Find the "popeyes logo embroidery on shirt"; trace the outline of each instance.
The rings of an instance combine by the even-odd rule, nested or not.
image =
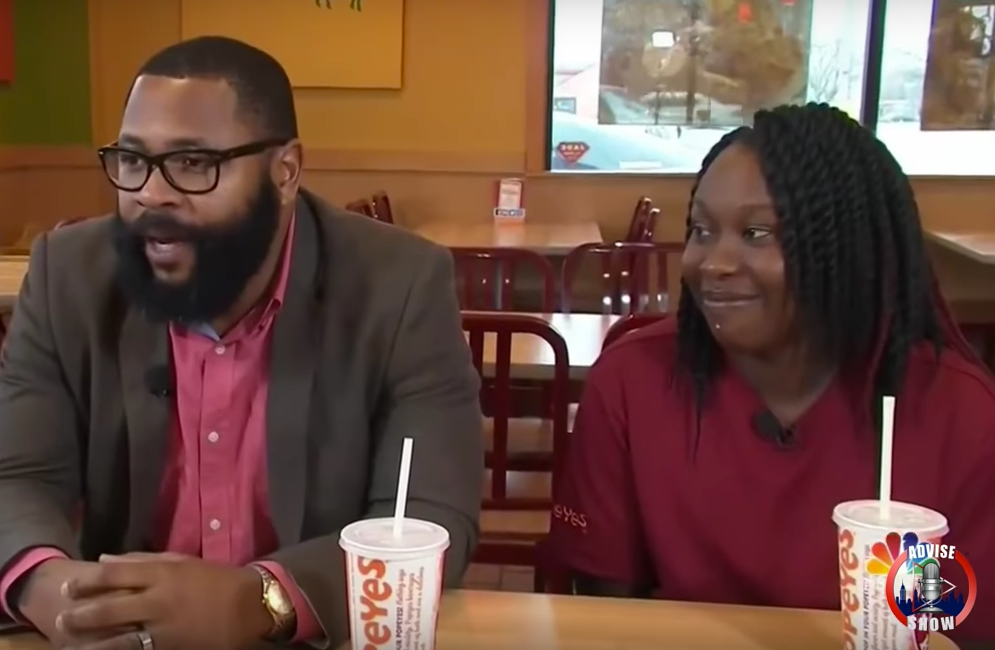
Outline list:
[[[839,559],[841,600],[843,620],[843,649],[850,650],[856,647],[857,630],[853,623],[853,614],[860,608],[860,603],[856,589],[857,584],[856,575],[859,569],[859,560],[855,554],[851,552],[854,544],[854,538],[851,532],[844,529],[840,534],[840,555]]]
[[[386,572],[386,565],[383,561],[364,558],[357,558],[359,575],[368,576],[362,583],[362,594],[360,598],[361,608],[361,619],[364,623],[363,630],[363,650],[376,650],[389,644],[392,639],[392,632],[388,618],[388,610],[383,606],[391,597],[393,593],[392,587],[384,579]]]
[[[568,507],[560,505],[554,505],[553,510],[553,514],[554,518],[559,520],[568,525],[580,529],[585,530],[587,526],[587,520],[586,515]]]

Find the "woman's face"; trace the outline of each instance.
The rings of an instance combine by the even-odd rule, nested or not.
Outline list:
[[[774,352],[787,341],[794,321],[794,308],[786,285],[784,262],[777,235],[778,221],[757,158],[751,149],[741,144],[734,144],[724,151],[712,164],[701,180],[691,210],[691,230],[682,259],[682,275],[719,344],[731,353],[762,354]]]

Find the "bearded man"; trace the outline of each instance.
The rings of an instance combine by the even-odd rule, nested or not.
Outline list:
[[[303,160],[290,81],[275,58],[242,42],[220,37],[205,37],[175,44],[152,57],[138,73],[129,92],[118,140],[98,151],[107,177],[117,190],[117,213],[57,229],[36,240],[5,345],[0,391],[0,599],[10,617],[39,631],[57,646],[89,650],[235,650],[261,642],[334,648],[348,637],[344,572],[337,531],[355,520],[391,514],[403,439],[414,439],[408,514],[443,525],[452,536],[445,567],[446,586],[458,585],[476,543],[484,455],[477,378],[462,334],[451,258],[445,250],[393,226],[333,208],[300,187]]]

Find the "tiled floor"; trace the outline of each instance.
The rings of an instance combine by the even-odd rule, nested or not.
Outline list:
[[[496,590],[518,592],[532,592],[534,588],[533,570],[527,567],[472,564],[464,577],[463,588],[479,590]],[[482,535],[486,536],[488,531],[503,532],[513,531],[541,534],[548,530],[548,512],[532,511],[484,511],[481,520]],[[535,473],[509,472],[508,481],[508,495],[515,497],[528,497],[549,498],[551,480],[549,474]],[[485,493],[489,493],[489,471],[485,483]]]

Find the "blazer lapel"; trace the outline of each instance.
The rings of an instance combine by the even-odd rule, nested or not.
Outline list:
[[[166,368],[172,374],[170,358],[167,325],[151,323],[140,310],[132,307],[127,311],[119,340],[119,355],[122,379],[122,391],[128,440],[128,452],[130,481],[128,526],[125,539],[125,550],[130,551],[147,549],[151,531],[152,519],[164,468],[173,398],[167,395],[156,395],[149,389],[147,376],[151,368]]]
[[[293,238],[292,256],[285,298],[275,321],[271,347],[266,422],[270,512],[281,546],[300,542],[305,507],[307,458],[307,438],[311,396],[320,327],[317,305],[320,298],[315,283],[319,267],[319,238],[323,237],[316,223],[318,216],[314,214],[304,198],[298,198]]]

